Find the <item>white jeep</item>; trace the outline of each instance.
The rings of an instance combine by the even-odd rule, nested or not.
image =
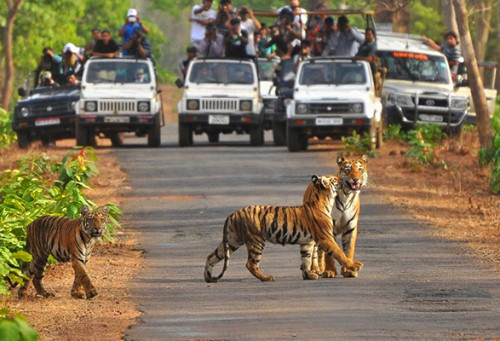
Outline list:
[[[343,58],[312,58],[301,63],[299,67],[295,81],[292,101],[287,107],[287,142],[288,150],[292,152],[307,149],[309,137],[317,137],[321,139],[328,137],[337,138],[351,134],[354,129],[360,134],[367,132],[370,136],[371,148],[378,147],[382,142],[381,102],[375,91],[374,80],[369,63],[365,61],[359,61]]]
[[[149,59],[113,58],[91,58],[86,64],[81,83],[81,96],[77,105],[76,134],[77,145],[95,145],[95,136],[110,138],[114,147],[123,144],[123,132],[135,132],[137,136],[147,135],[147,144],[151,147],[158,147],[161,142],[161,134],[160,130],[163,123],[161,98],[153,62]]]
[[[253,60],[224,58],[225,59],[196,59],[191,62],[184,82],[176,81],[177,85],[184,88],[183,96],[178,105],[178,112],[179,146],[188,146],[193,144],[193,134],[207,133],[209,142],[218,142],[220,133],[229,134],[235,132],[239,134],[250,134],[250,143],[255,146],[264,144],[263,121],[264,117],[262,113],[263,105],[260,93],[259,79],[256,66]]]

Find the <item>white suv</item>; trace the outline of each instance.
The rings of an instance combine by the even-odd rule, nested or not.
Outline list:
[[[150,59],[109,58],[91,58],[86,64],[82,79],[81,90],[81,96],[77,106],[76,133],[77,145],[94,145],[95,136],[103,136],[111,139],[113,146],[121,145],[123,141],[122,132],[134,132],[139,136],[147,135],[147,142],[149,147],[157,147],[161,144],[162,106],[154,65]]]
[[[233,132],[250,134],[250,144],[255,145],[262,145],[264,142],[262,109],[263,105],[259,90],[260,86],[256,65],[252,60],[224,58],[225,59],[195,59],[190,63],[185,82],[176,84],[184,87],[183,97],[178,104],[179,146],[188,146],[193,144],[193,134],[207,133],[209,142],[218,142],[220,133],[229,134]]]
[[[292,152],[307,149],[309,137],[317,137],[321,139],[328,137],[337,138],[351,134],[354,129],[360,134],[368,131],[372,149],[380,145],[382,140],[381,103],[376,93],[372,74],[369,63],[365,61],[355,61],[350,59],[318,58],[312,58],[301,63],[299,67],[295,81],[292,101],[287,107],[287,142],[288,150]]]

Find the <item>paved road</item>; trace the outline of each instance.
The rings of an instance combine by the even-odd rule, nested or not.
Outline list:
[[[132,297],[144,313],[140,323],[126,332],[126,340],[187,340],[202,339],[233,340],[237,339],[352,340],[432,340],[500,337],[500,274],[488,270],[466,255],[462,244],[432,238],[430,227],[420,225],[386,203],[373,188],[366,188],[362,196],[362,211],[356,258],[365,264],[357,279],[336,278],[305,282],[301,277],[298,245],[284,247],[267,244],[261,265],[262,270],[277,277],[275,282],[261,283],[245,269],[246,251],[244,247],[233,254],[228,272],[218,284],[208,284],[203,281],[204,258],[220,243],[223,222],[228,214],[242,206],[252,204],[296,205],[301,203],[302,195],[311,175],[331,173],[335,169],[331,157],[332,147],[313,147],[311,152],[289,154],[285,148],[268,145],[258,148],[249,146],[247,136],[224,136],[220,145],[208,145],[205,137],[195,138],[195,147],[177,148],[176,125],[167,125],[162,132],[164,141],[161,148],[125,147],[113,151],[129,175],[133,197],[122,204],[126,225],[140,232],[139,247],[146,249],[146,268],[138,274],[131,286]]]

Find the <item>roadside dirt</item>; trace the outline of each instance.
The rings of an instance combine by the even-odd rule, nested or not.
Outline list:
[[[449,140],[438,152],[438,158],[446,162],[448,170],[436,169],[413,170],[404,166],[407,147],[396,143],[387,143],[380,151],[379,157],[369,160],[369,186],[383,194],[384,198],[407,212],[423,223],[431,226],[435,237],[462,241],[468,245],[467,251],[496,269],[500,269],[500,197],[489,193],[488,186],[490,170],[479,168],[477,161],[478,141],[474,134],[466,131],[459,140]],[[87,269],[100,294],[91,300],[74,300],[69,295],[73,276],[73,271],[70,264],[57,264],[48,268],[45,280],[46,286],[56,293],[56,297],[48,299],[36,297],[32,287],[28,299],[20,301],[14,296],[3,301],[14,311],[22,312],[39,332],[40,340],[121,340],[124,330],[136,322],[140,314],[135,303],[130,301],[127,285],[134,275],[144,266],[141,251],[135,250],[133,226],[127,226],[125,221],[125,229],[117,235],[115,244],[107,243],[97,246]],[[118,204],[130,195],[126,176],[115,159],[109,156],[107,150],[97,148],[99,174],[91,183],[93,190],[88,193],[91,199],[100,205],[110,202]],[[45,153],[61,158],[74,144],[73,140],[57,141],[56,146],[47,148],[36,145],[27,151],[20,151],[16,147],[0,152],[0,169],[6,169],[16,160],[26,155]],[[163,87],[164,110],[166,122],[174,122],[176,118],[175,107],[180,94],[173,86]],[[168,197],[172,200],[187,200],[183,197]]]

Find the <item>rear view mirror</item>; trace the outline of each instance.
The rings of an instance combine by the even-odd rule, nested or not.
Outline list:
[[[27,94],[25,89],[23,88],[18,88],[18,92],[19,96],[24,97],[26,97]]]
[[[176,79],[175,84],[178,88],[180,88],[184,87],[184,83],[181,79],[177,78],[179,79]]]

